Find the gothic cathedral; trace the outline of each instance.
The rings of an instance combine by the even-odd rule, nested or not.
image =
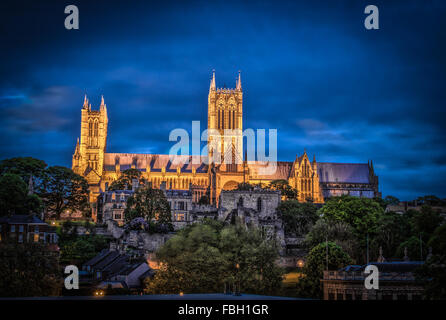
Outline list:
[[[151,183],[157,189],[164,181],[169,189],[192,190],[194,201],[198,201],[203,195],[209,195],[211,203],[218,204],[220,191],[235,189],[239,183],[266,184],[274,180],[287,180],[290,185],[298,190],[298,201],[311,201],[315,203],[323,203],[326,197],[347,194],[363,197],[373,197],[380,196],[378,189],[378,178],[374,173],[373,162],[356,164],[316,162],[315,155],[310,162],[306,151],[292,161],[277,161],[275,173],[267,175],[261,170],[266,164],[256,161],[249,161],[243,155],[243,95],[240,72],[237,78],[235,89],[217,88],[215,76],[213,72],[208,95],[208,156],[190,156],[186,163],[175,164],[168,155],[150,154],[106,153],[107,124],[108,124],[107,110],[103,96],[98,110],[92,110],[86,95],[81,112],[81,130],[72,159],[72,170],[85,177],[90,186],[90,201],[94,202],[101,191],[107,190],[109,184],[118,178],[124,170],[131,168],[140,170],[143,178]]]

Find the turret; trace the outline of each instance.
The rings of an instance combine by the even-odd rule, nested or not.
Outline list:
[[[105,111],[106,113],[106,104],[105,104],[103,95],[101,95],[101,98],[100,111]]]
[[[83,107],[84,109],[88,109],[89,107],[89,102],[86,94],[85,93]]]
[[[216,90],[215,74],[215,68],[213,71],[213,74],[210,85],[210,89],[209,89],[210,91],[215,90]]]

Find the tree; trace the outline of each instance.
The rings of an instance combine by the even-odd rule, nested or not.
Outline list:
[[[320,281],[323,277],[323,271],[328,269],[329,270],[338,270],[343,267],[352,263],[352,261],[348,254],[345,253],[340,246],[332,242],[323,242],[311,249],[307,257],[307,260],[303,269],[304,276],[298,281],[298,291],[301,297],[322,298],[322,290]],[[328,267],[327,264],[327,255],[328,257]]]
[[[149,222],[155,222],[159,224],[171,224],[171,209],[163,191],[159,189],[153,189],[149,184],[137,190],[127,201],[127,206],[124,212],[126,222],[129,222],[135,218],[142,217]]]
[[[411,218],[411,223],[413,230],[414,235],[419,237],[421,235],[423,241],[426,242],[430,239],[429,238],[436,228],[440,225],[443,220],[439,213],[433,210],[431,206],[423,205],[420,211],[416,211]]]
[[[28,195],[28,189],[27,185],[18,174],[5,173],[0,176],[0,216],[6,215],[38,213],[41,211],[42,203],[39,197],[36,194]]]
[[[436,228],[427,245],[432,248],[432,256],[419,268],[415,272],[416,279],[420,281],[424,286],[424,292],[425,298],[433,300],[446,300],[446,223]]]
[[[39,193],[48,212],[55,214],[56,218],[60,218],[61,213],[66,210],[78,210],[86,213],[89,207],[88,196],[89,191],[88,186],[88,182],[81,176],[75,173],[69,168],[58,166],[53,166],[46,169],[44,175],[41,187],[40,188]]]
[[[357,235],[362,238],[368,233],[374,233],[378,224],[378,220],[384,211],[378,203],[372,199],[366,198],[361,198],[346,195],[339,197],[333,197],[328,199],[324,206],[320,209],[319,213],[329,220],[346,222],[352,227]]]
[[[416,200],[420,203],[431,206],[445,206],[446,204],[446,202],[443,200],[434,195],[427,195],[425,196],[416,198],[418,199]]]
[[[239,183],[237,186],[236,190],[243,191],[252,191],[254,189],[254,185],[253,185],[249,183]]]
[[[405,255],[406,248],[407,250],[407,254],[409,259],[415,261],[419,261],[424,260],[427,254],[428,248],[426,247],[426,243],[422,242],[419,237],[415,236],[412,236],[405,241],[401,243],[398,247],[396,251],[396,256],[399,258],[403,258]]]
[[[425,299],[434,300],[446,300],[446,255],[433,255],[428,261],[418,268],[414,272],[416,278],[419,282],[423,284],[424,288],[424,292],[423,294]]]
[[[445,255],[446,257],[446,224],[442,224],[442,225],[436,228],[432,235],[427,244],[428,247],[432,248],[433,255],[434,254],[441,255]]]
[[[37,243],[22,243],[24,244],[10,243],[4,241],[0,243],[0,296],[7,297],[53,296],[58,295],[63,285],[62,279],[60,278],[59,273],[57,257],[48,253],[45,246]]]
[[[60,253],[61,254],[60,259],[61,263],[68,264],[81,265],[98,254],[102,249],[108,248],[108,241],[104,236],[100,235],[81,235],[83,236],[67,237],[61,237],[62,240],[59,241]]]
[[[202,293],[221,292],[226,285],[227,290],[240,283],[241,291],[262,294],[275,292],[280,288],[282,271],[274,262],[278,257],[278,249],[274,241],[265,239],[258,229],[251,228],[247,229],[240,225],[225,225],[218,221],[205,219],[202,223],[192,225],[183,229],[158,250],[156,255],[162,266],[153,279],[146,283],[146,293]]]
[[[400,202],[401,201],[397,198],[391,195],[389,195],[384,198],[384,201],[387,206],[388,205],[398,205]]]
[[[124,190],[131,189],[133,180],[135,179],[139,181],[139,185],[143,185],[145,181],[139,178],[141,178],[141,173],[142,172],[137,169],[131,168],[123,171],[118,179],[112,182],[108,189],[111,190]]]
[[[348,224],[342,221],[330,222],[322,218],[317,221],[306,236],[305,243],[308,248],[312,248],[316,246],[321,243],[328,241],[332,242],[336,244],[342,248],[350,257],[355,257],[362,255],[361,249],[358,243],[352,227]]]
[[[297,284],[298,294],[300,297],[315,298],[322,298],[322,289],[320,280],[322,279],[324,270],[334,270],[338,270],[352,263],[352,261],[348,254],[345,253],[340,246],[333,242],[323,242],[314,247],[308,254],[306,263],[302,270],[304,275]],[[328,258],[328,267],[327,264],[327,256]]]
[[[318,212],[329,222],[336,222],[341,221],[346,223],[352,227],[355,236],[362,249],[362,257],[354,256],[358,263],[366,261],[366,250],[365,250],[367,238],[372,239],[376,234],[378,230],[380,218],[384,212],[384,208],[379,203],[373,199],[353,197],[354,196],[343,195],[345,196],[330,198]]]
[[[287,180],[283,180],[279,179],[280,180],[275,180],[271,181],[268,187],[269,189],[281,191],[281,195],[287,199],[288,200],[297,199],[298,193],[298,191],[289,185]]]
[[[16,174],[20,176],[25,183],[28,183],[30,176],[32,176],[34,180],[39,180],[43,177],[45,169],[47,165],[44,161],[30,157],[20,157],[16,158],[6,159],[0,162],[0,175],[7,173]]]
[[[383,250],[383,254],[385,258],[390,258],[398,256],[396,252],[399,245],[411,236],[410,214],[401,214],[390,211],[389,212],[385,212],[379,217],[376,235],[371,241],[371,247],[373,248],[373,252],[377,253],[380,246]]]
[[[278,213],[282,216],[282,219],[284,223],[285,233],[290,234],[296,236],[301,236],[306,234],[311,229],[312,225],[316,222],[319,217],[317,213],[317,209],[315,205],[311,203],[301,203],[296,200],[287,200],[281,202],[277,209]]]

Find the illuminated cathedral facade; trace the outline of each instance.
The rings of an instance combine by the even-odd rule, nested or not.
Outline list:
[[[221,190],[233,190],[241,183],[266,184],[274,180],[287,180],[290,185],[298,191],[298,201],[321,203],[328,197],[346,194],[362,197],[379,197],[378,178],[374,172],[373,163],[338,163],[316,162],[315,155],[311,161],[305,151],[293,161],[277,161],[275,173],[269,174],[264,173],[265,162],[249,161],[243,155],[243,97],[241,78],[239,72],[235,89],[217,88],[214,71],[211,80],[208,97],[208,130],[208,148],[209,152],[207,156],[192,155],[185,161],[175,164],[169,155],[157,154],[106,153],[108,115],[103,96],[98,110],[92,110],[89,100],[85,97],[81,113],[81,130],[72,159],[72,170],[86,178],[90,187],[90,201],[94,202],[101,191],[105,191],[114,180],[118,179],[124,170],[131,168],[141,170],[141,176],[155,188],[159,188],[164,181],[168,189],[183,190],[192,190],[195,203],[206,194],[212,203],[218,205]],[[217,163],[212,160],[217,149],[220,155],[231,152],[231,162],[226,164],[224,160]],[[235,129],[228,136],[224,136],[225,129]]]

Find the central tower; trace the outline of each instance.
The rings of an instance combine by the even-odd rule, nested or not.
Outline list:
[[[235,89],[221,88],[216,88],[215,69],[212,75],[208,98],[208,149],[209,163],[214,162],[223,164],[223,170],[229,172],[237,172],[237,164],[241,164],[243,160],[243,137],[242,133],[243,129],[243,96],[241,82],[241,76],[239,70]]]

